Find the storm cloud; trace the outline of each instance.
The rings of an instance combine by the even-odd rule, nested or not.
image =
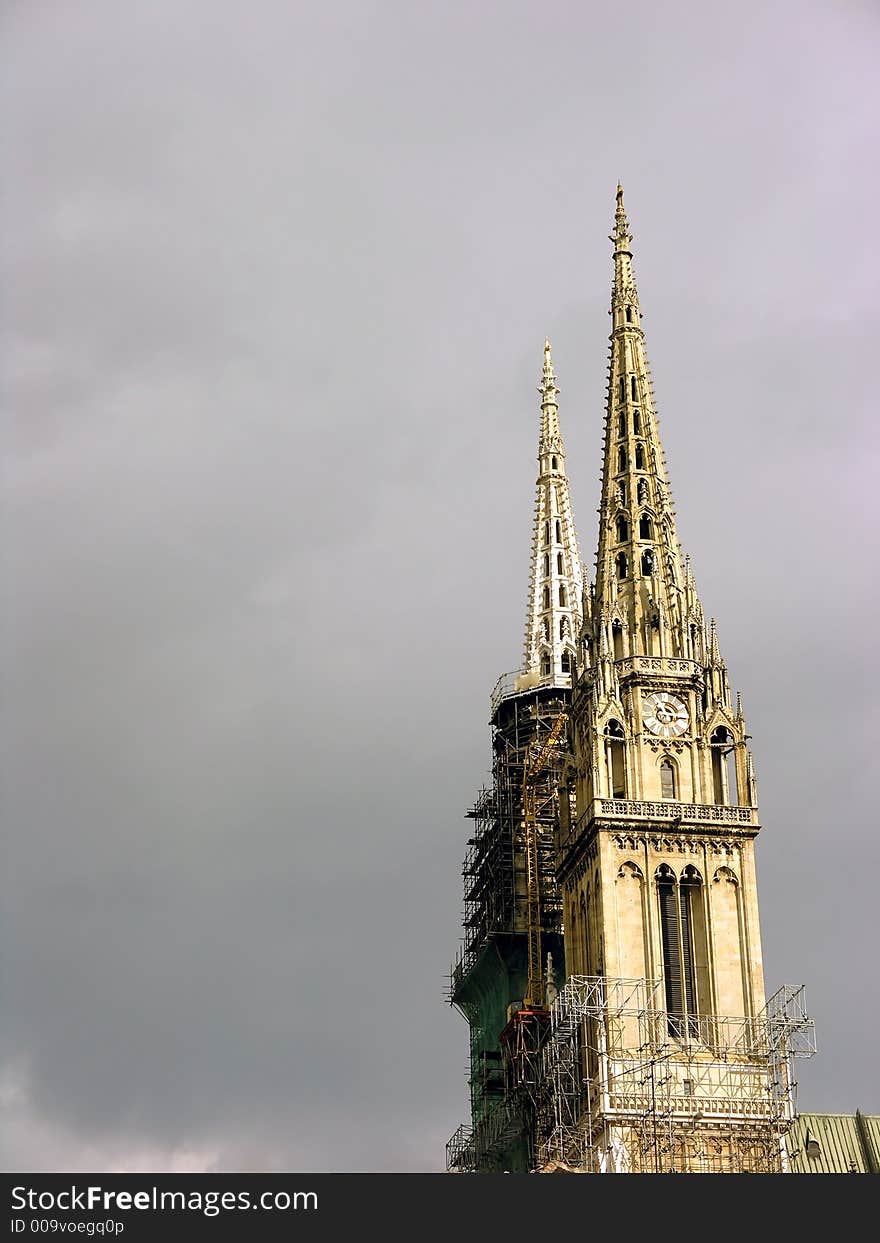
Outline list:
[[[803,1108],[876,1111],[876,799],[868,740],[880,722],[869,664],[876,626],[878,438],[872,367],[878,333],[878,12],[870,3],[629,4],[625,11],[574,3],[150,3],[7,4],[0,103],[6,126],[2,241],[4,430],[3,899],[5,1169],[440,1170],[445,1140],[467,1113],[465,1023],[443,1001],[459,931],[466,810],[489,767],[488,689],[519,662],[526,601],[542,344],[552,338],[579,538],[588,565],[595,551],[615,183],[625,185],[645,327],[681,537],[752,730],[760,794],[759,875],[767,986],[806,982],[821,1054],[800,1068]]]

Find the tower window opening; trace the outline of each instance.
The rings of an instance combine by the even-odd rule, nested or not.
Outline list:
[[[661,795],[662,800],[675,800],[677,796],[676,787],[676,772],[674,763],[671,759],[665,758],[660,765]]]
[[[581,938],[580,948],[583,956],[583,962],[585,973],[591,970],[592,962],[590,950],[590,936],[586,905],[585,895],[581,892],[580,903],[580,916]]]
[[[627,435],[627,418],[625,409],[621,409],[619,416],[619,435],[622,437]]]
[[[697,1038],[699,1031],[698,1016],[698,974],[701,967],[705,970],[706,952],[705,925],[702,910],[702,887],[700,875],[694,867],[686,867],[679,884],[672,869],[666,864],[659,866],[656,874],[663,956],[663,971],[669,1034],[682,1039]]]
[[[559,635],[560,639],[565,639],[568,629],[568,617],[561,617],[559,625]]]
[[[550,564],[549,555],[545,553],[543,560],[543,569],[544,577],[548,577],[550,573]]]
[[[724,805],[730,803],[739,803],[736,777],[735,754],[732,735],[726,727],[720,726],[711,734],[710,745],[712,758],[713,798],[716,805]]]
[[[620,621],[615,621],[612,626],[612,635],[613,657],[615,661],[622,659],[624,654],[623,649],[623,629]]]
[[[627,577],[627,556],[623,553],[619,553],[616,558],[616,562],[617,576],[619,580],[625,580]]]
[[[567,650],[562,653],[561,660],[561,670],[563,674],[571,674],[571,653]]]
[[[618,451],[618,470],[625,470],[627,466],[627,455],[625,447],[621,446]]]
[[[651,521],[649,516],[643,513],[640,518],[639,525],[639,539],[652,539],[652,534]]]
[[[642,470],[644,467],[644,452],[642,444],[638,444],[636,447],[635,456],[635,465],[637,470]]]
[[[616,799],[626,799],[625,752],[624,732],[622,725],[618,722],[613,720],[608,723],[606,741],[608,765],[612,796]]]
[[[559,574],[563,574],[563,555],[561,552],[557,554],[557,571]]]
[[[564,584],[559,584],[559,605],[565,607],[566,605],[566,589]]]
[[[628,538],[629,532],[628,523],[626,517],[620,514],[616,519],[617,535],[618,542],[625,542]]]
[[[647,481],[643,479],[638,481],[637,499],[639,503],[647,503],[649,499],[649,491]]]
[[[562,542],[561,531],[561,522],[557,519],[555,523],[555,528],[556,540],[557,544]]]
[[[641,564],[642,575],[647,577],[653,574],[655,566],[654,552],[650,549],[647,549],[642,553]]]
[[[630,306],[626,306],[626,322],[632,322],[632,311]]]
[[[640,434],[640,414],[638,409],[633,410],[633,430],[634,434]]]
[[[618,503],[622,505],[626,504],[626,480],[619,480],[617,486],[617,495]]]
[[[620,399],[621,403],[625,402],[626,397],[625,386],[625,379],[622,375],[619,380],[620,390]]]
[[[545,586],[543,590],[543,605],[544,609],[549,609],[550,605],[550,590],[549,586]]]
[[[736,765],[736,754],[733,748],[726,755],[728,800],[733,805],[740,805],[742,801],[740,797]]]
[[[636,385],[636,378],[633,374],[630,379],[631,383],[631,396],[632,400],[636,400],[637,396]]]
[[[550,642],[550,620],[546,616],[543,620],[543,635],[546,642]]]
[[[549,652],[543,651],[541,659],[541,675],[544,677],[549,677],[552,670],[551,658]]]
[[[546,521],[544,525],[544,541],[545,545],[549,545],[550,541],[550,522]]]
[[[558,468],[558,461],[555,455],[551,459],[551,469],[555,472]]]

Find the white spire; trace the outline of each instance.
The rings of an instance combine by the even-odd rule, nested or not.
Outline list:
[[[539,472],[537,483],[530,592],[526,626],[524,671],[547,685],[570,685],[581,619],[582,571],[565,467],[565,449],[559,427],[556,379],[549,340],[545,342],[542,382],[538,390],[541,396],[541,422],[538,454]]]
[[[686,581],[659,428],[632,261],[632,234],[624,206],[622,186],[617,187],[613,245],[614,277],[611,302],[612,326],[599,539],[596,570],[596,596],[599,607],[613,608],[628,635],[626,648],[631,654],[685,656],[690,650],[688,623],[682,608]]]

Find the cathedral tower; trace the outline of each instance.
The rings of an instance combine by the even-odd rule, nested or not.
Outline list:
[[[471,1123],[458,1129],[448,1148],[449,1168],[461,1171],[527,1170],[533,1167],[536,1063],[549,1019],[548,1007],[564,977],[561,903],[555,879],[554,858],[558,791],[564,756],[564,732],[581,623],[582,573],[565,465],[565,448],[560,431],[557,386],[549,342],[545,342],[540,395],[540,434],[523,668],[500,677],[491,696],[492,780],[468,814],[475,824],[463,869],[465,887],[464,944],[451,978],[450,1000],[467,1018],[470,1029]]]
[[[682,557],[659,430],[632,261],[632,236],[618,186],[613,241],[612,325],[595,583],[585,591],[578,669],[571,707],[571,760],[565,783],[574,801],[563,800],[556,870],[563,895],[567,981],[555,1046],[556,1075],[573,1076],[558,1146],[545,1145],[545,1156],[582,1170],[776,1170],[784,1163],[782,1137],[792,1106],[784,1044],[802,1016],[799,997],[785,991],[766,1008],[753,845],[759,830],[755,777],[741,701],[733,699],[713,620],[707,627],[688,561]]]
[[[558,418],[556,379],[547,342],[541,387],[541,431],[524,668],[499,680],[492,697],[493,779],[470,814],[476,824],[465,863],[465,941],[452,977],[451,1000],[468,1018],[471,1040],[471,1124],[459,1128],[447,1147],[448,1168],[455,1171],[690,1172],[780,1172],[789,1168],[785,1137],[796,1115],[792,1058],[815,1052],[813,1027],[804,1010],[802,989],[783,988],[765,999],[754,852],[759,827],[756,785],[741,699],[733,696],[714,621],[706,623],[689,562],[682,556],[657,418],[632,261],[632,238],[619,185],[613,235],[612,324],[595,583],[582,583]]]

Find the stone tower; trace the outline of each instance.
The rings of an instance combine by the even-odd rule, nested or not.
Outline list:
[[[785,1166],[783,1136],[792,1108],[788,1059],[791,1032],[805,1023],[798,995],[784,989],[766,1009],[753,844],[759,831],[755,777],[740,697],[733,699],[713,620],[707,627],[688,561],[682,557],[658,424],[632,261],[632,236],[618,186],[613,241],[612,325],[595,583],[586,589],[570,726],[571,761],[565,775],[556,874],[562,892],[568,981],[554,1012],[542,1147],[544,1165],[596,1171],[779,1170]]]
[[[564,977],[561,904],[554,873],[555,830],[564,748],[556,745],[562,715],[569,707],[577,641],[581,626],[582,573],[565,465],[565,449],[559,427],[558,394],[549,341],[545,343],[541,386],[541,414],[524,665],[499,679],[491,695],[492,779],[468,814],[475,824],[464,864],[464,943],[451,977],[450,1001],[465,1014],[470,1030],[471,1122],[458,1129],[448,1146],[449,1168],[461,1171],[529,1170],[534,1162],[534,1096],[520,1071],[519,1051],[526,1048],[537,1056],[549,1018],[548,1007]],[[524,824],[524,780],[527,764],[550,740],[549,759],[530,788],[534,818],[531,856]]]

